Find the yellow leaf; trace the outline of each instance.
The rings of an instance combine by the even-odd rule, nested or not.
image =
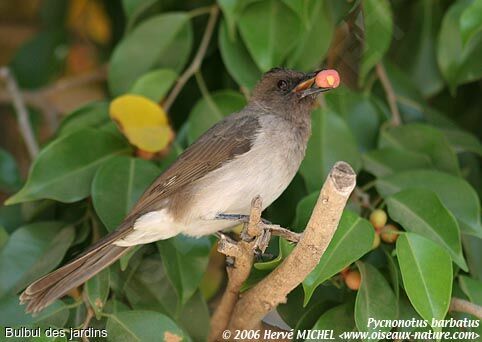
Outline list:
[[[127,138],[129,142],[144,151],[151,152],[157,152],[167,147],[173,136],[172,130],[169,125],[166,113],[158,104],[143,96],[126,94],[116,98],[110,103],[110,116],[118,125],[120,129]]]

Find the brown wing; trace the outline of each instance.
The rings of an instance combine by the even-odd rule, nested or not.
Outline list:
[[[216,169],[233,158],[249,151],[260,126],[259,122],[257,117],[244,115],[239,113],[227,117],[212,127],[206,132],[194,143],[184,151],[172,165],[156,179],[141,197],[128,216],[127,221],[131,221],[148,212],[159,209],[163,200],[180,190],[187,185],[201,178],[209,172]]]

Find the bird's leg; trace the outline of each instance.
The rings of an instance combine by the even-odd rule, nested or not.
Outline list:
[[[223,220],[240,221],[240,223],[248,223],[249,221],[250,215],[238,214],[229,214],[221,213],[216,215],[214,219],[217,220]],[[272,223],[271,222],[265,219],[261,218],[262,223],[270,225]]]

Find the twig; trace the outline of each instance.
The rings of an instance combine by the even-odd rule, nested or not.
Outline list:
[[[39,148],[34,136],[34,135],[29,118],[29,114],[17,84],[16,80],[7,66],[0,68],[0,77],[5,80],[7,89],[11,96],[16,113],[20,132],[24,140],[29,154],[31,159],[34,159],[37,155],[39,151]]]
[[[301,234],[299,233],[294,232],[288,229],[281,227],[278,225],[265,225],[266,228],[269,229],[272,235],[281,237],[286,240],[294,243],[298,243],[301,237]]]
[[[189,17],[192,18],[202,15],[210,13],[211,9],[211,6],[206,6],[204,7],[196,8],[188,12]]]
[[[53,134],[58,125],[58,118],[57,120],[58,110],[50,104],[49,97],[54,93],[96,82],[106,80],[106,66],[101,66],[100,68],[88,73],[61,79],[54,83],[38,89],[22,91],[20,93],[25,103],[40,110],[46,118],[50,130]],[[13,101],[12,93],[0,91],[0,103],[10,102]]]
[[[482,320],[482,306],[472,303],[466,300],[454,297],[451,301],[449,309],[451,311],[466,313],[470,314]]]
[[[252,232],[259,232],[255,226],[259,225],[261,218],[261,211],[262,205],[260,197],[256,197],[252,202],[251,207],[250,219],[248,224],[243,230],[244,239],[236,244],[226,239],[221,239],[218,244],[218,251],[223,254],[235,258],[234,267],[227,267],[228,279],[228,283],[220,303],[217,307],[211,318],[211,328],[208,341],[217,341],[222,333],[227,327],[233,310],[238,299],[239,293],[242,285],[249,275],[252,267],[254,257],[253,250],[256,240],[256,235],[248,235]]]
[[[185,84],[195,73],[200,67],[213,33],[218,16],[219,12],[219,8],[214,4],[211,8],[208,22],[198,50],[194,58],[189,66],[179,78],[176,83],[176,84],[172,90],[169,94],[164,102],[164,106],[165,111],[168,111],[172,105]]]
[[[285,302],[287,294],[300,284],[316,266],[329,244],[337,228],[343,210],[356,182],[356,175],[352,168],[346,162],[336,162],[324,184],[308,224],[297,245],[278,267],[251,289],[247,291],[237,303],[233,311],[228,329],[232,331],[240,329],[258,329],[264,316],[279,304]]]
[[[86,292],[84,292],[86,291],[82,292],[82,298],[87,310],[86,316],[82,325],[82,329],[84,330],[88,328],[91,320],[93,318],[94,314],[94,312],[88,300]],[[82,341],[87,342],[89,342],[88,338],[84,336],[82,336]]]
[[[376,72],[381,82],[387,97],[388,102],[392,116],[392,126],[399,126],[401,123],[401,118],[397,104],[397,99],[394,91],[390,81],[386,73],[385,69],[381,63],[376,64]]]

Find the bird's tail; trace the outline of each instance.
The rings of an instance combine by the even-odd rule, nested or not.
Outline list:
[[[74,288],[80,285],[113,263],[117,260],[131,248],[129,247],[122,247],[114,245],[113,242],[117,239],[116,232],[108,235],[93,245],[86,251],[69,263],[39,279],[28,286],[20,297],[20,304],[27,304],[26,312],[31,313],[37,313],[57,299],[61,297]]]

